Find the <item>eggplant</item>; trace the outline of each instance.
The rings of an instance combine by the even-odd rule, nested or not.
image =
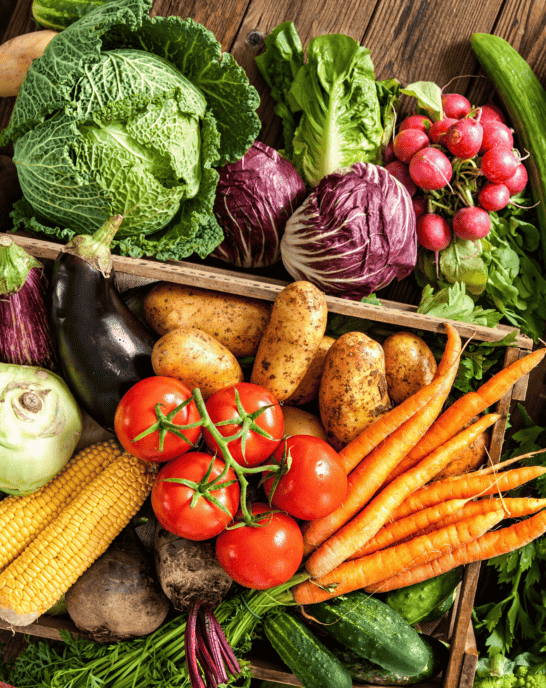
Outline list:
[[[115,411],[125,392],[140,380],[155,375],[150,361],[155,338],[134,316],[124,302],[115,284],[115,276],[110,249],[110,244],[123,218],[120,214],[111,218],[93,235],[76,235],[61,251],[54,263],[51,284],[51,321],[61,373],[81,407],[100,425],[107,430],[113,431]]]

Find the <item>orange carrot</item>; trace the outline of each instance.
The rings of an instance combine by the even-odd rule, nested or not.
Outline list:
[[[469,500],[453,499],[432,506],[410,515],[402,519],[385,524],[369,541],[348,559],[356,559],[409,539],[417,533],[422,534],[438,528],[440,523],[447,525],[444,521],[453,514],[454,520],[461,520],[460,512]]]
[[[424,485],[456,455],[486,429],[499,419],[499,414],[487,414],[423,459],[418,465],[392,482],[377,495],[350,521],[336,532],[317,549],[308,559],[305,565],[311,576],[320,578],[334,569],[370,540],[388,520],[393,511],[412,493]],[[349,509],[346,509],[345,514],[350,516]],[[343,504],[348,504],[346,499]]]
[[[411,449],[424,434],[437,416],[436,400],[440,397],[446,399],[453,381],[447,376],[438,379],[439,390],[431,402],[409,418],[366,457],[348,476],[348,484],[346,496],[341,504],[327,516],[310,522],[303,533],[304,541],[304,555],[310,554],[363,508],[377,491],[394,467]]]
[[[458,566],[495,557],[515,550],[525,545],[546,533],[546,508],[535,515],[506,527],[487,533],[464,545],[429,562],[386,578],[381,581],[365,586],[367,593],[384,592],[408,586],[437,576]]]
[[[419,535],[430,533],[431,531],[451,524],[462,518],[469,517],[501,509],[505,511],[506,517],[515,518],[520,518],[537,512],[546,507],[546,499],[528,498],[485,498],[474,501],[460,500],[449,500],[456,502],[464,502],[458,514],[457,512],[446,514],[445,517],[436,522],[432,522],[420,530],[414,532]],[[405,521],[414,517],[421,512],[417,512],[417,514],[413,514],[401,520]],[[402,522],[394,521],[392,525]],[[445,502],[441,504],[446,504],[450,502]]]
[[[431,383],[422,388],[366,428],[354,439],[339,451],[339,456],[348,474],[376,447],[399,427],[404,422],[431,401],[438,392],[439,385]],[[447,340],[445,349],[433,379],[434,382],[448,373],[454,379],[456,375],[461,351],[461,339],[456,329],[446,322]]]
[[[455,434],[464,425],[474,417],[493,404],[500,400],[518,380],[528,373],[541,362],[546,354],[546,346],[516,361],[500,371],[489,380],[479,387],[476,392],[470,392],[461,397],[450,406],[436,421],[421,440],[408,455],[392,472],[389,480],[393,479],[407,470]]]
[[[366,587],[408,568],[425,563],[437,558],[443,552],[447,552],[477,538],[495,525],[503,518],[504,512],[500,510],[469,519],[461,520],[457,523],[438,530],[431,534],[413,538],[409,541],[342,564],[325,576],[317,580],[307,580],[293,588],[294,600],[299,604],[312,604]]]
[[[497,493],[506,492],[546,473],[546,468],[541,466],[528,466],[502,472],[498,474],[484,475],[470,473],[455,479],[449,478],[443,481],[432,482],[416,491],[401,504],[392,515],[393,520],[397,520],[427,507],[441,502],[447,499],[467,499]]]

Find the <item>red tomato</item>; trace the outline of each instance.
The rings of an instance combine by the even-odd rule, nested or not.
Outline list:
[[[216,540],[216,553],[219,563],[233,580],[241,585],[249,588],[262,590],[287,582],[295,573],[303,560],[303,539],[299,526],[291,516],[281,512],[277,512],[263,518],[258,527],[243,526],[223,531]],[[251,506],[252,515],[272,511],[268,504],[256,503]],[[239,511],[238,518],[242,517]]]
[[[229,450],[233,458],[242,466],[251,467],[257,466],[264,462],[275,450],[282,439],[284,428],[284,420],[281,406],[271,393],[259,386],[251,383],[243,382],[216,391],[207,400],[206,407],[210,417],[223,437],[228,437],[237,433],[242,428],[243,418],[237,406],[235,390],[237,390],[242,407],[247,414],[256,414],[254,420],[254,426],[250,426],[244,446],[241,439],[234,440],[228,443]],[[220,449],[215,439],[208,430],[203,430],[204,440],[211,451],[219,453]],[[255,430],[257,426],[268,433],[274,439],[268,439]],[[233,423],[218,426],[217,422],[233,420]],[[262,413],[256,413],[263,409]]]
[[[274,490],[271,502],[273,506],[285,511],[296,518],[310,520],[321,518],[332,512],[343,500],[347,491],[347,477],[336,452],[326,441],[309,435],[294,435],[282,442],[275,452],[272,458],[276,463],[282,463],[287,451],[291,459],[290,469],[280,479]],[[274,483],[274,476],[265,480],[264,488],[268,498]]]
[[[191,507],[191,502],[197,490],[179,482],[172,482],[167,479],[184,479],[193,483],[200,483],[214,459],[214,464],[208,480],[212,480],[220,474],[225,466],[224,462],[203,452],[190,452],[165,464],[159,472],[152,488],[151,501],[153,510],[160,524],[170,532],[190,540],[204,540],[214,537],[223,531],[227,525],[231,521],[239,506],[240,488],[234,471],[230,468],[219,486],[211,491],[211,495],[227,509],[227,513],[202,494]],[[221,486],[232,481],[231,485]]]
[[[122,398],[116,410],[114,424],[116,435],[125,450],[141,459],[149,461],[167,461],[186,453],[197,440],[202,429],[198,426],[181,432],[189,441],[189,443],[169,430],[166,432],[161,450],[159,431],[155,431],[135,442],[134,438],[155,424],[157,420],[155,405],[159,404],[163,413],[167,415],[182,403],[191,397],[191,392],[183,383],[176,379],[163,376],[152,376],[139,381],[128,390]],[[171,421],[177,425],[188,425],[198,421],[201,417],[193,400],[179,411]]]

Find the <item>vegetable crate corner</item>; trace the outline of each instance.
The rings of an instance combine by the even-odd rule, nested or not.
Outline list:
[[[326,330],[332,347],[346,335],[368,336],[384,346],[400,333],[406,333],[430,344],[430,351],[436,349],[442,370],[436,382],[429,382],[428,386],[443,403],[452,387],[446,387],[448,377],[453,384],[461,347],[474,363],[479,357],[479,346],[488,346],[499,351],[496,375],[530,353],[533,348],[533,341],[511,327],[499,326],[494,329],[417,314],[413,306],[384,301],[379,305],[326,296],[327,323]],[[289,286],[286,282],[188,262],[162,262],[113,256],[117,286],[122,295],[130,293],[132,287],[156,287],[164,284],[211,290],[218,294],[250,297],[261,304],[271,304]],[[451,579],[449,611],[431,620],[427,615],[418,618],[417,629],[432,641],[444,641],[447,658],[441,672],[429,676],[414,685],[471,688],[478,659],[471,621],[471,616],[480,568],[479,560],[457,567],[459,576]],[[526,395],[528,374],[524,374],[505,389],[495,388],[496,397],[488,397],[489,402],[460,423],[470,437],[476,425],[474,416],[494,406],[495,412],[483,416],[480,432],[490,426],[486,454],[487,463],[497,464],[500,460],[508,414],[513,401],[523,401]],[[43,615],[28,626],[14,626],[2,621],[0,627],[51,640],[62,640],[61,631],[67,631],[74,636],[84,635],[70,620]],[[252,654],[247,657],[253,678],[296,686],[306,684],[278,662]],[[304,644],[304,635],[299,629],[300,620],[294,614],[289,620],[274,616],[263,632],[284,661],[282,642],[278,648],[276,638],[297,638]],[[294,598],[297,604],[312,604],[317,590],[328,590],[328,581],[321,568],[322,562],[313,549],[306,563],[312,562],[315,571],[312,575],[327,583],[322,587],[306,588],[308,581],[304,578],[295,588]],[[47,263],[56,259],[60,252],[60,245],[18,235],[11,235],[15,242],[31,254]],[[381,591],[381,586],[372,583],[359,586],[366,604],[375,598],[368,593]],[[349,451],[341,452],[347,474],[357,466]],[[316,536],[312,526],[322,519],[316,518],[305,533],[308,543]],[[329,624],[328,612],[322,618],[318,612],[311,615],[315,621]],[[473,368],[471,363],[467,368],[467,376],[480,376],[479,366]],[[368,684],[364,677],[358,683],[351,673],[353,686]],[[341,447],[352,446],[350,441],[340,443]],[[452,345],[456,339],[459,343],[459,350]],[[421,406],[428,407],[424,395]],[[325,424],[326,432],[334,431]],[[254,317],[260,317],[259,307]],[[421,368],[426,367],[423,357]]]

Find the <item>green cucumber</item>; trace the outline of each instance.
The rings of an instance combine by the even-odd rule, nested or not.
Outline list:
[[[340,643],[358,654],[388,670],[411,676],[416,675],[423,671],[429,658],[429,654],[418,632],[407,623],[400,615],[384,602],[361,591],[355,592],[316,604],[310,606],[309,614],[324,625],[324,629]]]
[[[359,656],[351,650],[344,648],[334,648],[334,653],[347,669],[353,680],[362,683],[369,683],[377,685],[410,685],[427,681],[435,677],[446,668],[449,657],[449,647],[437,638],[422,635],[421,638],[429,653],[429,658],[425,667],[422,672],[413,676],[408,676],[404,674],[387,670],[372,662]]]
[[[428,580],[389,592],[385,594],[384,601],[397,612],[412,626],[424,620],[440,606],[446,599],[450,597],[462,579],[464,568],[461,566]]]
[[[306,625],[294,616],[284,611],[266,617],[264,624],[264,632],[269,641],[280,657],[305,688],[352,688],[352,680],[348,671],[339,660],[312,632]]]
[[[421,624],[429,622],[437,621],[447,614],[453,606],[456,598],[456,590],[454,590],[450,596],[449,596],[419,622]]]
[[[33,0],[32,5],[32,15],[34,20],[42,27],[58,31],[60,31],[76,21],[85,14],[98,6],[105,4],[106,0]]]
[[[544,127],[546,120],[546,92],[531,68],[521,55],[504,39],[490,34],[476,33],[471,36],[471,46],[478,60],[493,83],[519,140],[522,156],[526,150],[530,154],[526,161],[534,203],[538,204],[536,208],[537,218],[541,236],[542,259],[546,260],[546,138]]]

